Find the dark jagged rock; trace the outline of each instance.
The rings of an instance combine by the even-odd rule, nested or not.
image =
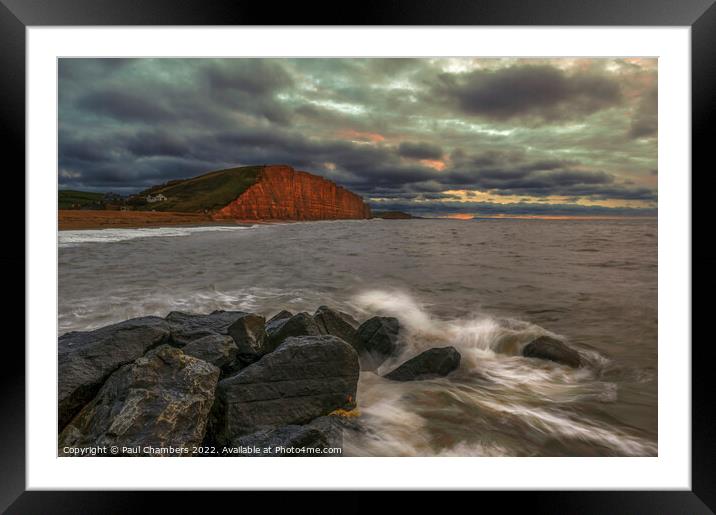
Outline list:
[[[268,344],[268,337],[265,330],[265,318],[261,316],[252,314],[248,314],[239,318],[232,324],[228,327],[227,332],[234,340],[238,348],[238,355],[242,362],[247,363],[252,363],[271,350]]]
[[[359,369],[357,353],[349,344],[334,336],[305,336],[289,338],[274,351],[236,374],[219,382],[214,406],[210,419],[209,440],[219,445],[230,445],[236,438],[266,429],[273,429],[286,425],[304,424],[338,409],[353,409],[355,401]]]
[[[237,438],[233,443],[233,447],[243,446],[249,452],[241,455],[246,456],[340,456],[341,452],[325,453],[298,452],[289,448],[297,449],[306,448],[323,450],[328,448],[343,449],[343,430],[357,431],[356,424],[341,416],[321,416],[304,425],[292,425],[284,426],[274,429],[268,429]],[[263,452],[268,447],[272,448],[270,452]]]
[[[88,332],[71,332],[60,337],[58,343],[58,424],[60,430],[93,398],[108,376],[122,366],[140,357],[152,348],[168,341],[170,334],[170,328],[166,321],[158,317],[143,317],[129,320]]]
[[[60,453],[64,447],[119,446],[121,455],[145,454],[143,446],[164,447],[191,447],[201,443],[205,433],[207,418],[211,408],[219,375],[219,369],[203,360],[187,355],[181,350],[167,345],[162,345],[113,373],[98,392],[96,397],[80,411],[60,434],[59,441]],[[137,452],[122,452],[122,447],[139,448]]]
[[[337,415],[330,415],[316,418],[307,425],[320,431],[324,434],[328,442],[331,447],[343,447],[343,440],[344,430],[353,431],[357,431],[360,426],[356,418]]]
[[[405,381],[420,380],[446,376],[459,367],[461,356],[457,350],[452,346],[430,349],[407,361],[383,377],[396,381]]]
[[[288,320],[294,316],[291,312],[283,310],[275,315],[266,322],[265,328],[266,332],[269,337],[279,330]]]
[[[291,312],[284,310],[283,310],[278,313],[272,317],[265,323],[270,324],[271,324],[275,322],[288,319],[295,315]]]
[[[354,348],[359,349],[359,344],[356,328],[358,327],[358,322],[348,314],[331,309],[326,306],[322,306],[318,308],[313,317],[317,324],[321,333],[336,336],[351,344]]]
[[[175,345],[182,347],[192,341],[213,334],[227,334],[228,327],[232,325],[236,320],[248,314],[240,311],[227,311],[217,310],[208,315],[196,314],[174,311],[169,314],[166,319],[171,329],[172,339]]]
[[[237,359],[239,350],[233,338],[228,335],[212,334],[192,341],[182,348],[183,352],[188,355],[201,359],[225,371],[232,370]]]
[[[285,324],[285,323],[296,315],[286,310],[283,310],[267,320],[266,325],[266,330],[269,336],[275,332]]]
[[[569,347],[559,340],[548,336],[541,336],[525,346],[522,351],[523,356],[533,358],[537,358],[549,360],[575,368],[581,366],[582,361],[578,352]]]
[[[400,325],[397,318],[376,316],[366,321],[358,328],[356,337],[358,345],[358,351],[361,356],[361,365],[363,369],[372,370],[376,368],[389,357],[397,354],[399,349],[398,336]]]
[[[329,434],[309,424],[307,425],[288,425],[273,429],[259,431],[236,439],[231,447],[244,447],[251,450],[241,456],[327,456],[324,454],[307,452],[303,453],[297,451],[303,448],[320,450],[336,446],[331,444]]]
[[[289,337],[310,336],[317,336],[321,335],[321,331],[313,318],[307,313],[303,312],[295,315],[290,318],[283,321],[280,326],[272,330],[269,334],[269,345],[270,349],[274,349]]]

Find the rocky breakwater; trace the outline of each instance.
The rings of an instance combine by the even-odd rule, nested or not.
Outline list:
[[[370,208],[363,201],[361,197],[322,177],[301,171],[297,171],[289,166],[278,165],[262,167],[255,183],[249,187],[234,200],[213,214],[213,219],[268,220],[294,220],[299,221],[345,219],[365,219],[371,217]]]
[[[360,323],[349,315],[321,305],[314,314],[282,311],[270,319],[240,311],[217,311],[207,314],[173,312],[165,317],[142,317],[87,332],[71,332],[59,337],[59,393],[58,404],[59,456],[109,455],[114,456],[300,456],[339,456],[345,431],[362,431],[357,388],[360,371],[377,371],[388,359],[402,356],[407,339],[397,318],[376,316]],[[382,377],[391,381],[419,381],[448,376],[460,367],[461,355],[453,346],[430,349],[412,357]],[[582,366],[577,353],[558,340],[542,337],[524,346],[523,356],[549,360],[573,367]]]

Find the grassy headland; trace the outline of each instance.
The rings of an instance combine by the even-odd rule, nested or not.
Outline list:
[[[145,190],[128,198],[126,203],[138,210],[146,209],[160,211],[191,213],[211,212],[225,206],[234,200],[258,180],[262,166],[249,166],[233,168],[211,172],[195,177],[187,179],[174,180]],[[145,198],[150,195],[155,196],[162,194],[167,198],[160,202],[149,203]]]

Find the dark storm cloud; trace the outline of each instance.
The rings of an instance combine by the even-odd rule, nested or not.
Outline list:
[[[79,99],[77,105],[81,110],[107,115],[121,121],[137,121],[160,122],[168,120],[174,117],[172,111],[157,103],[156,99],[148,99],[141,95],[128,92],[107,90],[92,92]]]
[[[576,200],[632,201],[655,205],[656,191],[638,177],[649,177],[656,164],[653,138],[627,143],[624,133],[645,134],[656,98],[636,95],[640,82],[632,80],[629,101],[614,114],[604,109],[625,102],[615,75],[607,79],[603,68],[563,71],[551,65],[504,64],[488,60],[489,67],[463,73],[450,73],[436,60],[403,60],[131,59],[61,59],[59,66],[59,181],[62,188],[133,192],[167,180],[193,176],[207,171],[239,165],[283,163],[324,176],[368,198],[391,199],[450,208],[451,201],[476,195],[473,190],[495,196],[516,195],[553,205],[553,195]],[[499,131],[483,120],[499,120]],[[650,72],[629,64],[640,72],[640,81]]]
[[[425,142],[402,142],[398,147],[399,156],[416,159],[431,159],[436,160],[442,158],[444,153],[441,147],[437,145]]]
[[[187,155],[191,155],[191,146],[185,139],[164,131],[153,130],[151,131],[141,131],[128,137],[125,143],[126,149],[134,155],[138,157],[159,156],[169,156],[182,157]]]
[[[76,140],[69,137],[64,138],[60,136],[62,143],[59,149],[59,159],[60,163],[66,163],[70,161],[75,162],[89,162],[89,163],[105,161],[111,159],[110,150],[108,146],[99,144],[98,140],[83,139],[85,140]]]
[[[476,70],[469,73],[439,75],[431,89],[431,93],[437,98],[467,114],[483,116],[495,120],[506,120],[518,117],[531,117],[545,121],[551,121],[576,118],[620,103],[622,99],[619,83],[598,74],[569,74],[553,66],[526,66],[522,65],[495,70]]]
[[[207,79],[214,90],[226,90],[239,91],[253,95],[264,96],[269,95],[275,92],[293,86],[293,79],[278,62],[259,59],[246,59],[227,65],[227,61],[214,62],[206,68]]]
[[[584,170],[575,168],[579,163],[569,160],[547,160],[529,161],[520,152],[511,152],[507,153],[491,152],[486,155],[468,156],[461,152],[455,162],[455,167],[445,170],[442,182],[456,189],[471,189],[484,190],[503,195],[521,195],[544,196],[552,195],[567,196],[579,196],[602,199],[607,198],[632,199],[655,199],[654,193],[646,188],[633,188],[625,181],[618,181],[616,176],[601,170]]]
[[[229,65],[224,61],[212,62],[205,71],[210,90],[210,95],[214,101],[223,106],[229,107],[260,115],[271,121],[285,124],[290,123],[290,113],[279,103],[274,101],[275,94],[294,85],[291,77],[279,63],[260,59],[245,59]]]

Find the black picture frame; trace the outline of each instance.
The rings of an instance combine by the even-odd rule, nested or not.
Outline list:
[[[716,0],[488,0],[441,0],[389,0],[332,6],[272,5],[268,3],[214,0],[0,0],[0,113],[2,137],[0,143],[5,164],[6,208],[14,214],[5,227],[15,244],[0,255],[6,280],[18,282],[15,296],[5,306],[6,321],[20,321],[25,315],[24,291],[19,271],[25,269],[25,227],[18,224],[17,213],[25,213],[25,138],[25,29],[30,26],[101,25],[424,25],[691,26],[692,120],[692,170],[692,204],[705,210],[700,214],[692,208],[692,242],[696,227],[709,223],[707,207],[714,175],[710,149],[713,145],[707,128],[716,120],[714,93],[716,89]],[[480,492],[479,497],[500,502],[501,509],[527,505],[532,513],[713,513],[716,509],[716,407],[712,395],[716,388],[710,357],[713,338],[698,340],[692,332],[692,491]],[[190,496],[188,492],[166,494],[146,492],[49,492],[25,491],[25,353],[15,338],[6,335],[2,363],[0,405],[0,509],[12,514],[45,513],[120,513],[145,511],[160,495],[162,506],[181,505],[181,513],[208,506],[206,497],[210,495],[212,505],[235,493],[205,492]],[[352,493],[322,493],[319,505],[302,494],[290,501],[293,510],[305,504],[315,510],[357,511],[373,505]],[[694,283],[695,291],[712,292],[715,284],[713,271],[716,259],[692,255],[692,274],[699,273],[699,281]],[[242,507],[257,501],[280,507],[277,493],[240,493]],[[710,305],[692,302],[692,328],[695,314],[706,315]],[[422,494],[412,493],[412,498],[421,502]],[[698,176],[699,189],[693,188],[693,180]],[[685,346],[690,342],[669,342]]]

